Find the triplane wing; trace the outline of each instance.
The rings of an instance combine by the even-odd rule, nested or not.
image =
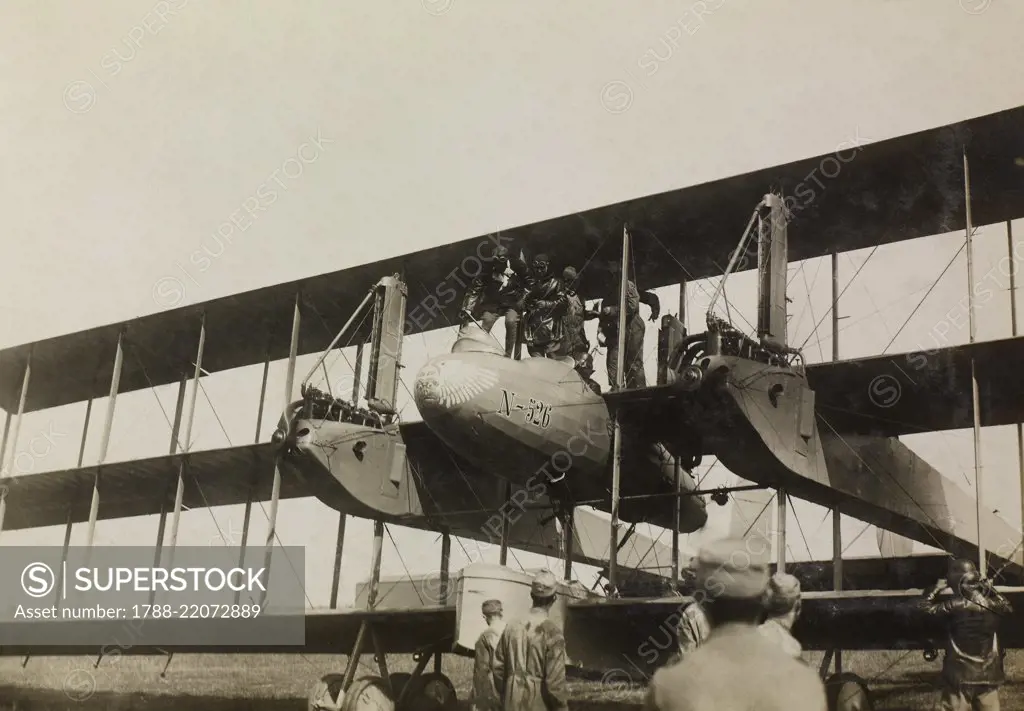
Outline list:
[[[759,344],[709,320],[709,333],[688,338],[679,358],[658,363],[666,381],[654,388],[586,397],[588,408],[667,444],[656,453],[650,493],[633,493],[628,509],[637,521],[672,522],[671,504],[699,494],[688,472],[703,453],[713,453],[733,472],[957,553],[968,554],[979,547],[969,499],[896,439],[898,435],[968,426],[971,408],[962,396],[972,359],[981,372],[981,424],[1009,424],[1024,420],[1013,395],[1024,383],[1012,364],[1021,360],[1024,338],[795,368],[785,343],[785,265],[789,261],[961,229],[969,218],[956,170],[965,151],[971,154],[975,176],[974,225],[1019,218],[1024,200],[1024,107],[873,144],[854,136],[834,153],[393,258],[337,272],[0,351],[0,404],[9,412],[0,459],[17,448],[21,415],[43,409],[179,381],[182,395],[190,372],[193,400],[201,375],[288,357],[287,393],[281,425],[269,443],[115,463],[105,462],[115,399],[111,396],[98,466],[3,479],[0,501],[0,531],[89,521],[91,539],[96,520],[160,513],[160,541],[168,509],[271,501],[271,531],[280,499],[314,496],[342,513],[332,599],[336,603],[345,514],[374,518],[374,567],[364,610],[306,611],[304,652],[349,651],[354,658],[343,679],[325,678],[323,688],[334,708],[341,691],[351,690],[359,655],[374,648],[382,675],[371,683],[396,696],[384,657],[387,652],[415,652],[420,663],[405,691],[426,694],[423,670],[431,655],[471,649],[483,595],[505,596],[511,609],[523,606],[529,577],[500,566],[469,565],[449,581],[451,535],[501,544],[503,565],[509,546],[563,556],[569,581],[572,561],[610,562],[611,590],[622,592],[615,577],[619,537],[592,542],[600,520],[573,505],[579,501],[581,460],[591,459],[587,494],[600,493],[590,504],[619,512],[606,480],[593,477],[606,451],[595,446],[559,476],[502,479],[424,423],[398,423],[394,410],[402,337],[456,322],[459,288],[476,267],[460,267],[508,243],[567,262],[592,253],[626,222],[635,241],[636,281],[646,289],[755,266],[736,262],[723,269],[737,219],[770,188],[789,196],[762,202],[772,210],[771,235],[760,237],[773,256],[761,255],[763,338]],[[635,645],[662,636],[681,598],[610,599],[563,582],[558,616],[564,623],[576,663],[586,668],[620,667],[624,658],[644,674],[665,659],[661,649],[650,658]],[[799,634],[807,647],[887,648],[929,646],[932,634],[904,604],[912,591],[809,592]],[[443,533],[439,600],[389,610],[379,595],[381,551],[385,522]],[[324,349],[335,347],[343,333],[372,348],[366,407],[301,386],[301,400],[293,402],[296,357]],[[543,393],[531,398],[531,414],[511,425],[513,396],[502,393],[509,405],[505,421],[491,423],[503,436],[529,430],[527,451],[550,444],[549,422]],[[1017,573],[1022,555],[991,544],[1015,534],[1000,518],[983,514],[984,545],[1008,574]],[[598,265],[580,276],[583,297],[605,286],[609,276]],[[86,648],[7,646],[2,654],[68,654]],[[668,452],[690,456],[670,488],[656,473],[672,469]],[[662,578],[679,575],[678,537],[669,570],[655,569]],[[1024,645],[1024,631],[1014,625],[1002,643]],[[182,646],[169,651],[235,652],[239,649]],[[372,300],[375,318],[356,324],[356,316]],[[172,440],[178,438],[183,398],[179,397]],[[671,526],[678,531],[692,529],[677,516]],[[311,317],[325,329],[301,328]],[[690,511],[706,515],[703,500]],[[264,651],[300,651],[268,645]],[[665,332],[681,330],[670,318]]]

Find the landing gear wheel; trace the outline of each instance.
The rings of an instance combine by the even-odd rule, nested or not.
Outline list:
[[[341,711],[395,711],[395,703],[388,693],[387,688],[382,678],[375,676],[367,676],[356,680],[345,695],[341,707]]]
[[[455,688],[451,681],[443,674],[433,672],[422,675],[415,683],[415,688],[410,689],[403,701],[402,711],[453,711],[458,708],[458,700]]]
[[[307,711],[335,711],[340,708],[338,701],[344,679],[344,674],[327,674],[316,683],[311,690],[307,702]]]
[[[873,706],[868,686],[862,678],[851,672],[844,672],[840,674],[834,674],[826,679],[825,684],[829,711],[871,711]]]

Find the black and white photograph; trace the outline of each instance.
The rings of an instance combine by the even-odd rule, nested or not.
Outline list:
[[[1024,2],[1006,0],[650,0],[640,3],[436,0],[274,3],[233,0],[13,0],[0,8],[0,187],[3,195],[0,366],[0,711],[1024,711],[1024,298]]]

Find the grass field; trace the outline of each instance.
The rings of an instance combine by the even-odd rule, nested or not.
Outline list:
[[[173,659],[164,679],[160,675],[167,658],[143,657],[110,657],[94,668],[95,658],[71,657],[31,659],[23,669],[20,659],[0,659],[0,711],[250,711],[299,711],[305,707],[309,687],[325,673],[344,671],[345,655],[185,655]],[[941,662],[925,662],[919,652],[845,653],[844,668],[868,679],[877,697],[877,709],[936,709],[938,695],[934,686]],[[573,681],[571,708],[613,710],[637,708],[642,702],[643,689]],[[1002,709],[1024,709],[1024,651],[1013,650],[1007,654],[1007,673],[1011,681],[1001,693]],[[452,679],[462,700],[467,698],[471,682],[472,660],[446,655],[443,670]],[[390,671],[411,671],[414,665],[410,657],[389,658]],[[361,665],[366,674],[377,673],[370,659],[365,658]],[[816,665],[821,656],[811,655]]]

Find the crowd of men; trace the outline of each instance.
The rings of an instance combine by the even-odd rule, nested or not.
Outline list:
[[[841,679],[827,690],[815,670],[809,666],[792,631],[801,611],[801,590],[798,578],[782,572],[769,576],[767,565],[751,559],[745,540],[725,539],[706,545],[692,563],[697,593],[682,611],[678,628],[679,653],[653,675],[644,704],[649,711],[693,711],[699,709],[828,710],[859,711],[872,708],[866,685],[859,678]],[[476,645],[474,707],[480,711],[565,711],[568,707],[565,640],[560,628],[548,617],[556,596],[556,578],[545,570],[536,576],[531,587],[532,607],[526,618],[504,625],[501,601],[489,600],[482,607],[488,627]],[[945,654],[941,678],[941,708],[945,711],[999,711],[999,688],[1005,680],[998,628],[1000,618],[1012,611],[1009,603],[969,560],[951,560],[946,578],[936,582],[916,604],[924,612],[946,622]],[[939,600],[941,592],[950,588],[952,596]]]
[[[599,345],[607,346],[607,361],[610,385],[616,387],[618,349],[619,293],[619,262],[611,259],[606,266],[614,278],[597,298],[600,305],[589,310],[576,290],[578,274],[574,267],[566,266],[558,277],[547,255],[537,254],[528,265],[522,253],[515,257],[507,247],[499,246],[485,262],[481,273],[470,283],[462,303],[460,325],[464,327],[473,324],[490,333],[495,323],[503,317],[505,325],[505,354],[509,357],[517,356],[521,336],[531,357],[571,359],[585,381],[599,393],[600,389],[590,378],[594,371],[590,343],[583,329],[587,320],[598,319]],[[646,387],[643,358],[644,323],[638,307],[642,302],[650,307],[652,322],[660,317],[660,302],[654,292],[639,292],[631,279],[627,284],[624,366],[626,388]]]

